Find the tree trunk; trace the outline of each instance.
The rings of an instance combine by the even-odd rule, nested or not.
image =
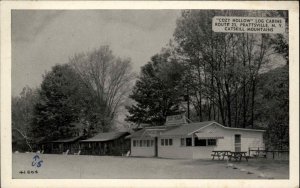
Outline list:
[[[200,91],[199,96],[199,114],[200,122],[203,121],[202,110],[202,95]]]
[[[199,99],[198,103],[199,107],[199,118],[200,122],[203,121],[202,112],[202,86],[201,73],[200,66],[200,62],[197,62],[197,67],[198,71],[197,69],[198,74],[199,86]]]
[[[246,109],[247,111],[246,106],[246,77],[247,76],[243,75],[243,82],[242,80],[243,87],[242,85],[243,89],[243,100],[242,98],[243,102],[242,104],[243,106],[243,125],[242,125],[244,129],[246,126]],[[244,33],[243,35],[243,67],[245,71],[246,69],[246,59],[245,55],[246,57],[245,52],[245,42]]]
[[[234,121],[235,127],[239,127],[238,122],[238,91],[237,93],[238,88],[236,84],[235,92],[236,90],[235,99],[235,121],[234,119],[235,123]]]
[[[222,124],[226,126],[225,116],[224,113],[224,108],[223,107],[221,93],[219,83],[218,85],[218,97],[219,109],[222,121]]]
[[[232,125],[232,120],[231,115],[232,117],[231,112],[231,98],[228,84],[225,82],[225,85],[227,94],[226,98],[227,110],[227,116],[228,126],[231,127]]]
[[[251,126],[253,129],[254,124],[253,126],[254,122],[254,113],[255,99],[256,86],[256,82],[255,77],[252,82],[252,91],[251,106],[251,120],[250,124],[251,122]]]

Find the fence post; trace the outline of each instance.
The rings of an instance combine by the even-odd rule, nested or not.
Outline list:
[[[248,148],[248,152],[249,154],[248,154],[250,157],[250,147]]]

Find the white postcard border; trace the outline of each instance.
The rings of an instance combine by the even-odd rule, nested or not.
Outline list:
[[[2,187],[295,187],[299,186],[299,103],[299,19],[299,3],[296,1],[254,1],[250,2],[232,1],[224,2],[226,1],[203,1],[199,2],[193,1],[113,1],[83,1],[66,1],[62,2],[54,1],[17,1],[11,2],[5,1],[1,3],[1,181]],[[289,48],[290,60],[289,64],[290,88],[290,150],[290,180],[239,180],[201,179],[197,180],[193,179],[157,179],[153,180],[149,179],[27,179],[12,179],[12,163],[11,140],[11,9],[64,9],[73,10],[82,9],[80,10],[97,9],[247,9],[268,10],[272,9],[277,10],[289,10]]]

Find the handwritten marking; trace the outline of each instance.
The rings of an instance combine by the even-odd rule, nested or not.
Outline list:
[[[38,155],[37,153],[33,158],[32,165],[32,166],[36,166],[38,168],[42,166],[43,160],[42,161]]]

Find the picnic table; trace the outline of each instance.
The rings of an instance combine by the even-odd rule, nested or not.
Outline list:
[[[244,158],[245,158],[248,163],[248,159],[249,157],[245,154],[248,152],[230,152],[230,155],[227,157],[229,157],[229,161],[231,161],[232,158],[236,160],[237,161],[241,161],[243,157]]]
[[[213,156],[212,160],[214,160],[215,156],[216,158],[217,156],[220,161],[221,159],[224,160],[225,156],[229,157],[231,152],[226,150],[222,150],[218,151],[214,150],[215,151],[211,151],[213,152],[212,156]]]

